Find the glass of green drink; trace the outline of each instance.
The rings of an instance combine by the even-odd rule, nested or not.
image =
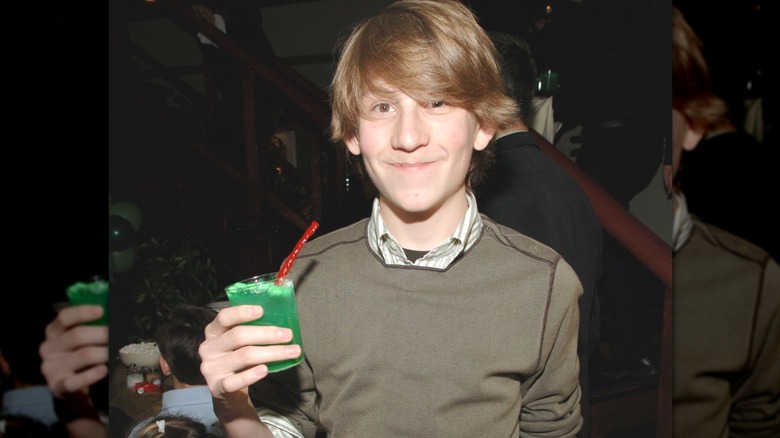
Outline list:
[[[256,320],[245,323],[247,325],[273,326],[290,328],[293,333],[293,338],[289,345],[298,344],[303,349],[293,283],[291,279],[285,278],[278,285],[274,283],[277,278],[277,273],[268,273],[237,282],[225,288],[228,299],[232,306],[248,304],[263,306],[264,311],[263,316]],[[291,368],[304,360],[303,352],[298,358],[270,363],[267,364],[269,372],[275,372]]]
[[[108,325],[108,294],[109,288],[108,281],[97,276],[90,281],[86,282],[77,282],[72,284],[66,288],[66,292],[71,305],[82,305],[86,304],[93,305],[99,305],[103,307],[104,311],[103,315],[99,319],[85,323],[89,325]]]

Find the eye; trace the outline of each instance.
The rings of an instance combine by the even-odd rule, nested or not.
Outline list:
[[[372,108],[372,112],[373,111],[381,113],[387,113],[391,111],[392,110],[392,106],[388,103],[379,103]]]
[[[439,109],[445,107],[445,105],[446,105],[444,101],[437,101],[433,102],[430,102],[428,105],[429,108],[434,109]]]

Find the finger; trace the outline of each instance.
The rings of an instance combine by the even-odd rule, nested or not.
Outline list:
[[[109,350],[107,346],[90,346],[88,347],[80,348],[67,357],[73,357],[72,362],[73,364],[72,369],[79,370],[89,367],[102,364],[107,364],[109,357]]]
[[[240,373],[262,364],[298,358],[301,354],[301,348],[297,345],[273,345],[271,346],[246,346],[219,356],[215,356],[208,360],[202,361],[201,366],[201,370],[203,374],[214,379],[224,376]]]
[[[220,381],[219,389],[220,393],[232,393],[247,388],[268,375],[268,369],[266,365],[257,365],[259,366],[252,367],[242,372],[227,376]]]
[[[63,392],[75,392],[88,387],[96,383],[104,378],[108,375],[108,368],[106,364],[100,364],[87,369],[64,379],[62,385]]]
[[[109,355],[108,347],[104,347],[90,346],[67,353],[43,362],[41,366],[41,372],[46,376],[48,381],[58,381],[63,380],[86,369],[93,367],[107,364]]]
[[[251,346],[242,348],[217,360],[202,362],[201,370],[206,379],[213,394],[218,397],[222,394],[241,390],[255,383],[268,375],[267,363],[297,358],[302,353],[299,345],[276,345],[263,347]]]
[[[290,342],[293,336],[292,331],[288,328],[269,326],[261,326],[239,325],[223,333],[221,336],[208,338],[199,346],[199,353],[203,361],[206,361],[212,358],[219,358],[224,355],[238,350],[244,347],[282,344]]]
[[[227,307],[219,311],[213,321],[206,326],[205,332],[206,338],[218,336],[225,332],[231,328],[240,324],[246,322],[261,318],[263,314],[263,307],[255,305],[240,305]]]
[[[42,358],[46,360],[62,355],[68,354],[77,349],[90,345],[108,345],[108,326],[88,326],[84,325],[75,327],[63,334],[49,338],[40,345],[39,352]]]
[[[74,326],[95,320],[99,318],[103,315],[103,310],[102,306],[96,305],[79,305],[66,307],[59,311],[57,317],[46,327],[45,331],[46,337],[54,337],[69,329]]]
[[[232,369],[241,372],[257,365],[297,358],[302,353],[299,345],[273,345],[271,346],[250,346],[241,348],[236,351],[228,361],[234,361]]]

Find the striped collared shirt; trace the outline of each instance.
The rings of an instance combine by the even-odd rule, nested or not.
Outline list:
[[[459,224],[449,238],[431,250],[427,254],[413,262],[408,259],[403,249],[396,239],[389,232],[379,212],[380,208],[378,198],[374,199],[371,217],[368,226],[368,241],[372,250],[383,258],[386,263],[398,265],[410,265],[444,269],[459,255],[474,244],[479,237],[483,224],[477,208],[476,200],[472,192],[467,192],[467,198],[468,208],[464,218]]]

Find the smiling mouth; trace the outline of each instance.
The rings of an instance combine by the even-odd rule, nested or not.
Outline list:
[[[433,162],[416,162],[414,163],[394,163],[390,164],[394,167],[405,168],[417,168],[422,167],[433,164]]]

